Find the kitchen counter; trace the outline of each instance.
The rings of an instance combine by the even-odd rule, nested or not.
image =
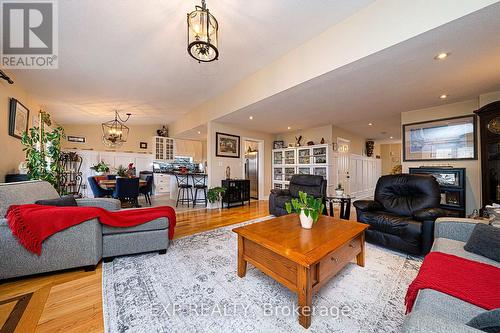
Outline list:
[[[168,194],[172,200],[176,200],[178,191],[177,181],[174,175],[195,176],[207,176],[207,174],[198,172],[191,172],[183,173],[176,171],[160,171],[162,172],[155,171],[154,176],[155,194]],[[198,198],[204,192],[198,191]],[[189,183],[192,184],[193,180],[189,176]]]

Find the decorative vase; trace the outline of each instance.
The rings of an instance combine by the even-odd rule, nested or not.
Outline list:
[[[301,212],[299,216],[302,228],[307,229],[311,229],[313,225],[313,219],[311,216],[307,216],[304,214],[304,210],[301,210]]]

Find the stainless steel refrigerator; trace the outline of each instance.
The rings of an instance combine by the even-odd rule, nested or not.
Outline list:
[[[258,199],[258,152],[245,153],[245,178],[250,180],[250,197],[253,199]]]

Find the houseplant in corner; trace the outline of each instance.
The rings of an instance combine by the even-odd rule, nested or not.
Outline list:
[[[321,198],[315,198],[302,191],[299,191],[299,199],[295,198],[285,204],[285,208],[289,214],[293,211],[299,214],[301,226],[306,229],[311,229],[315,221],[316,223],[324,209],[324,205]]]
[[[90,169],[95,171],[95,175],[97,176],[101,176],[107,173],[110,169],[108,165],[104,162],[102,161],[97,164],[90,167]]]
[[[210,204],[210,209],[218,208],[221,209],[222,207],[221,202],[224,194],[226,190],[224,187],[213,187],[209,189],[207,194],[207,198]]]

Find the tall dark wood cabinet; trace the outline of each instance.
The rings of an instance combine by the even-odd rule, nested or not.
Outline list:
[[[475,112],[479,116],[480,122],[481,159],[482,185],[482,203],[483,207],[494,202],[500,203],[500,100],[484,106]]]
[[[222,181],[222,187],[227,188],[222,201],[222,205],[226,204],[228,208],[232,207],[236,205],[244,205],[247,200],[250,204],[250,180],[242,179],[227,179]]]
[[[438,167],[424,167],[413,168],[409,168],[409,174],[424,174],[431,175],[435,178],[439,185],[441,193],[441,198],[440,207],[448,212],[448,216],[465,217],[466,213],[466,168]]]

